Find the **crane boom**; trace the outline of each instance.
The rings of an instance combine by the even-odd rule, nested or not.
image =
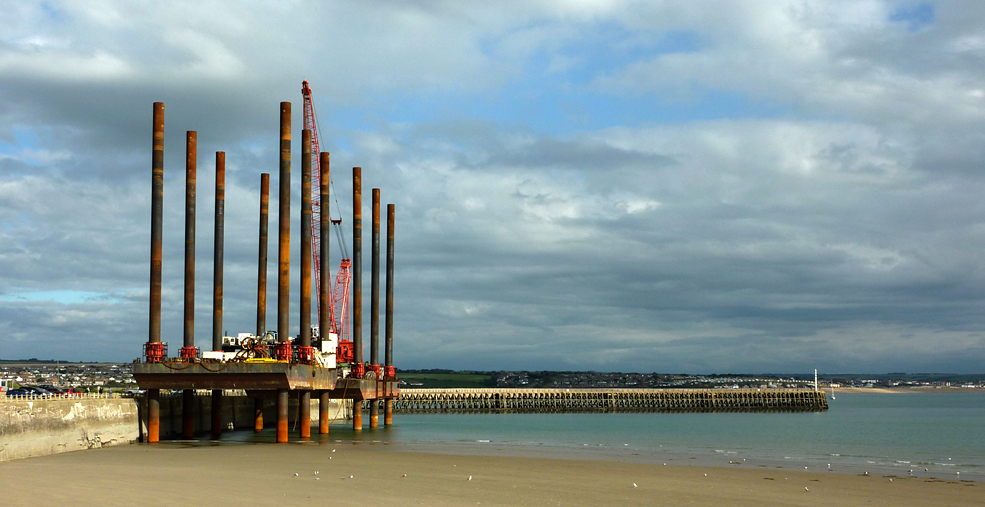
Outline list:
[[[339,339],[336,358],[338,363],[352,363],[354,356],[354,346],[349,337],[349,292],[351,277],[351,265],[341,228],[341,219],[331,219],[329,203],[325,203],[327,213],[338,237],[342,255],[334,286],[330,292],[331,301],[328,307],[330,327],[329,333],[334,333]],[[316,294],[320,294],[321,283],[330,283],[331,275],[321,277],[321,232],[320,228],[322,208],[321,195],[320,139],[317,128],[317,117],[314,110],[310,85],[305,79],[302,84],[304,128],[312,131],[312,159],[311,186],[312,218],[311,222],[312,258]],[[325,336],[324,330],[319,331]]]

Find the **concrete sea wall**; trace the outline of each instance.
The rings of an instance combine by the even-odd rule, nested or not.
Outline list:
[[[146,431],[146,400],[142,398],[123,398],[113,395],[86,394],[81,396],[69,397],[23,399],[0,396],[0,461],[39,456],[143,441]],[[252,430],[254,426],[254,400],[239,392],[226,392],[223,397],[222,410],[223,430]],[[162,439],[179,439],[182,427],[182,397],[180,391],[172,394],[162,394],[160,406],[160,435]],[[207,436],[211,429],[211,409],[212,399],[210,391],[197,391],[195,398],[195,431],[197,437]],[[330,420],[351,420],[351,402],[332,400],[329,413]],[[265,400],[263,411],[265,427],[272,427],[276,420],[276,408],[273,398]],[[312,401],[311,422],[317,426],[318,410],[317,401]],[[288,413],[294,417],[297,413],[297,397],[292,397]]]
[[[31,457],[133,442],[139,438],[139,409],[136,400],[96,395],[83,396],[74,398],[36,399],[25,400],[0,398],[0,461]]]

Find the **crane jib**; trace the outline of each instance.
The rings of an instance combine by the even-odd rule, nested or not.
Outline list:
[[[311,231],[313,276],[316,293],[320,293],[323,280],[327,283],[332,279],[329,270],[323,278],[321,262],[322,234],[320,225],[322,212],[321,183],[322,170],[320,160],[320,137],[317,127],[317,118],[314,108],[309,82],[305,79],[302,83],[303,109],[303,127],[311,131],[311,209]],[[338,336],[340,343],[350,342],[349,333],[349,290],[351,279],[351,263],[341,229],[341,219],[331,221],[335,229],[343,257],[332,288],[329,292],[330,298],[328,311],[329,315],[330,331]],[[343,357],[338,357],[339,362],[349,362]],[[331,174],[329,170],[329,182],[331,185]],[[326,202],[326,208],[330,207]]]

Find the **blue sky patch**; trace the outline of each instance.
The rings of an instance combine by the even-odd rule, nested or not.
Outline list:
[[[894,22],[907,24],[909,31],[916,31],[933,23],[935,15],[934,8],[932,4],[925,2],[920,3],[901,5],[890,14],[889,20]]]

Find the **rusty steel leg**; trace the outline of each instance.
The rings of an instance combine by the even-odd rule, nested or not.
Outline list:
[[[269,202],[269,173],[261,173],[261,186],[259,232],[257,311],[257,326],[256,337],[262,337],[266,331],[267,274],[268,252],[268,224]]]
[[[394,203],[387,205],[387,240],[386,249],[387,253],[386,268],[385,303],[385,326],[384,341],[385,359],[384,378],[389,379],[393,364],[393,296],[394,260],[395,207]],[[392,414],[393,402],[392,398],[387,398],[385,404],[384,425],[388,426],[392,425]]]
[[[197,182],[197,133],[193,131],[186,131],[186,166],[185,229],[184,270],[184,327],[183,331],[184,345],[181,358],[185,358],[185,349],[194,347],[195,279],[196,220]]]
[[[361,182],[361,167],[353,167],[353,252],[351,268],[352,280],[351,286],[352,294],[350,299],[352,306],[352,328],[351,333],[354,350],[354,362],[360,365],[363,361],[362,332],[362,205]]]
[[[192,356],[191,351],[195,345],[194,335],[195,293],[196,204],[197,160],[197,133],[193,131],[186,131],[186,165],[185,228],[184,287],[184,310],[183,347],[181,351],[181,358],[186,361]],[[182,413],[182,438],[191,439],[194,435],[194,392],[186,388],[183,392]]]
[[[194,436],[194,391],[190,389],[185,389],[182,393],[182,439],[192,439]]]
[[[329,434],[329,429],[330,415],[329,411],[330,407],[329,391],[321,391],[319,399],[319,434]]]
[[[298,416],[300,427],[300,438],[310,438],[311,422],[311,391],[307,390],[302,390],[299,397]]]
[[[221,438],[222,430],[222,395],[223,391],[218,389],[212,391],[211,416],[211,437],[213,440],[217,440]]]
[[[148,443],[159,443],[160,416],[160,389],[149,389],[147,392],[148,406],[147,439]]]
[[[310,351],[311,343],[311,304],[312,244],[311,223],[312,217],[311,176],[312,168],[311,139],[312,131],[305,128],[302,132],[301,206],[300,283],[300,325],[299,342],[302,364],[311,361],[307,355]]]
[[[352,269],[352,327],[351,334],[354,347],[354,362],[360,366],[363,362],[362,333],[362,208],[361,181],[361,167],[353,167],[353,246]],[[362,401],[353,400],[353,431],[362,432]]]
[[[288,442],[288,417],[289,391],[286,389],[279,389],[277,392],[277,420],[276,441],[279,443],[284,443]]]
[[[254,431],[257,433],[262,432],[264,425],[263,413],[264,399],[262,398],[256,398],[254,401]]]
[[[329,152],[320,152],[320,201],[323,207],[319,218],[320,237],[319,264],[324,270],[324,275],[320,277],[317,296],[318,300],[318,321],[320,333],[323,340],[327,339],[331,330],[329,303],[330,294],[329,259],[329,232],[330,215],[329,210],[330,166]],[[327,424],[324,432],[327,433]]]
[[[371,236],[372,240],[371,251],[371,302],[370,355],[370,363],[377,368],[379,364],[379,309],[380,283],[380,204],[381,196],[379,188],[372,188],[372,223]],[[373,399],[370,403],[370,428],[377,428],[379,421],[379,399]],[[379,371],[375,380],[380,381]]]
[[[311,225],[312,215],[311,180],[312,164],[312,131],[305,128],[302,132],[301,195],[301,241],[300,248],[301,252],[300,267],[300,328],[299,340],[300,363],[311,363],[311,309],[312,241]],[[303,390],[299,393],[298,412],[301,438],[310,438],[311,421],[310,406],[312,393],[308,390]]]
[[[161,330],[162,261],[163,199],[163,167],[164,145],[164,102],[155,102],[153,107],[152,202],[150,275],[149,320],[149,343],[160,343]]]
[[[279,185],[279,218],[278,283],[278,311],[277,335],[278,342],[289,342],[289,301],[290,279],[290,232],[291,176],[291,102],[282,102],[280,112],[280,162]],[[284,437],[286,442],[286,432]]]
[[[363,428],[362,419],[362,401],[353,401],[353,430],[357,432],[361,432]]]
[[[225,179],[225,152],[217,151],[216,158],[215,200],[214,225],[214,265],[213,305],[212,351],[221,351],[223,329],[224,243],[224,201]],[[211,439],[216,440],[221,438],[222,428],[222,390],[212,390],[211,421]]]
[[[214,262],[213,305],[212,351],[221,351],[222,344],[223,324],[224,250],[224,201],[225,179],[225,152],[216,152],[215,210],[214,215]]]

